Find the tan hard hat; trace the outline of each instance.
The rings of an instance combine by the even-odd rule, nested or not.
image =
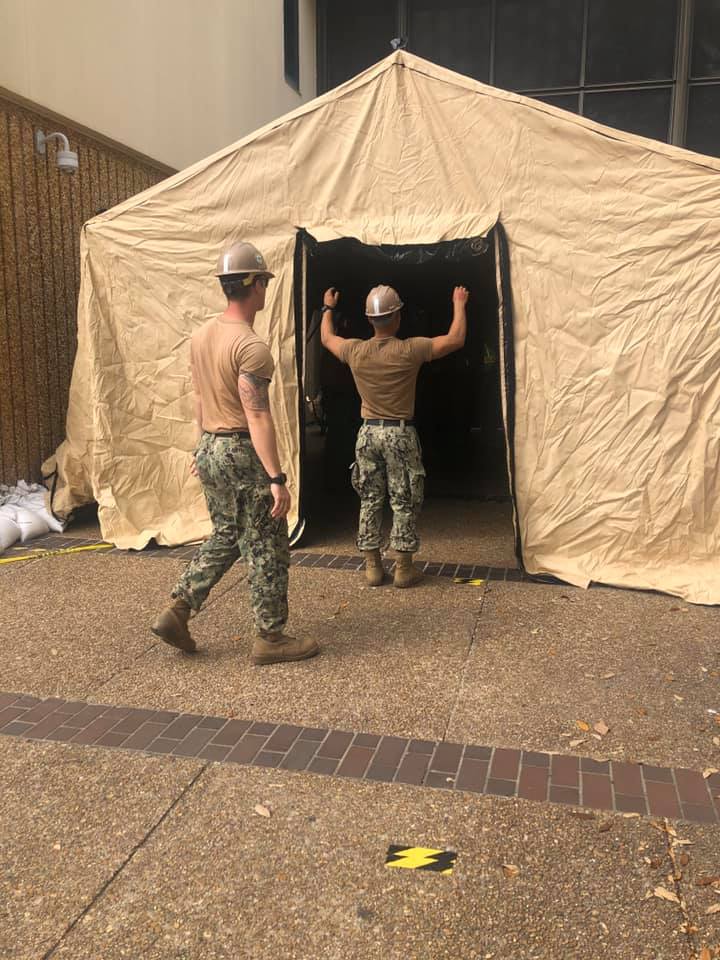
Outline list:
[[[275,275],[268,270],[264,257],[256,247],[248,242],[235,242],[221,254],[218,261],[216,276],[221,277],[243,274],[254,276],[262,275],[272,279]]]
[[[385,285],[380,285],[375,287],[369,292],[366,302],[366,315],[370,318],[384,317],[395,312],[403,307],[403,303],[400,299],[398,294],[392,287]]]

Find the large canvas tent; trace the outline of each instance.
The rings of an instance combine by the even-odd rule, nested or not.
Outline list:
[[[283,464],[297,505],[301,470],[301,399],[299,360],[304,231],[319,241],[348,237],[366,244],[418,244],[490,236],[496,247],[503,376],[502,393],[518,549],[525,568],[584,586],[592,581],[666,591],[695,602],[720,603],[720,443],[720,243],[720,161],[598,125],[537,101],[491,88],[400,51],[336,89],[94,219],[83,227],[77,357],[71,389],[66,440],[45,468],[58,471],[54,508],[63,513],[97,499],[103,536],[124,548],[140,548],[153,538],[166,545],[192,541],[209,532],[200,485],[189,473],[193,438],[188,339],[193,329],[224,307],[213,273],[217,255],[229,239],[245,238],[260,247],[277,276],[257,329],[270,343],[278,367],[272,390]]]

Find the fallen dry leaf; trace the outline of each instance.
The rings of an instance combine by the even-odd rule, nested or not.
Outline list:
[[[502,867],[504,873],[507,878],[514,878],[518,876],[520,872],[519,868],[513,864],[506,863],[502,865]]]
[[[612,820],[606,820],[601,823],[598,828],[598,832],[608,832],[611,828],[612,824]]]
[[[673,696],[676,702],[682,702],[684,701],[684,697],[674,694]]]
[[[257,804],[254,808],[254,812],[258,815],[267,818],[271,817],[271,813],[270,809],[266,806],[261,804]]]
[[[653,891],[653,895],[658,898],[675,903],[680,903],[680,900],[676,893],[672,892],[661,886],[656,886]]]
[[[705,946],[702,949],[699,956],[699,960],[712,960],[712,956],[709,948]]]
[[[713,737],[712,741],[714,745],[720,747],[720,737]]]
[[[593,728],[596,732],[602,736],[604,736],[608,733],[610,729],[605,722],[602,720],[594,724]]]
[[[719,769],[715,767],[708,767],[703,772],[703,778],[707,779],[714,774],[720,773]]]
[[[580,738],[582,739],[569,740],[569,747],[574,748],[586,742],[587,742],[587,738]]]
[[[695,885],[700,887],[709,886],[718,882],[720,882],[720,876],[702,876],[695,881]]]
[[[690,856],[686,853],[682,853],[678,859],[679,864],[682,866],[687,866],[690,861]]]
[[[576,723],[577,727],[584,732],[590,732],[590,725],[586,722],[582,720],[577,720]]]
[[[716,903],[709,907],[705,912],[706,915],[710,915],[720,913],[720,903]]]
[[[609,679],[613,678],[617,675],[616,674],[612,672],[611,672],[604,674],[602,679]]]
[[[627,819],[632,818],[638,818],[641,816],[640,813],[636,812],[628,812],[623,814],[623,817]]]

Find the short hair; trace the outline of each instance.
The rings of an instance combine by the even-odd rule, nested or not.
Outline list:
[[[240,302],[248,298],[252,291],[256,277],[254,276],[252,282],[248,284],[244,282],[246,279],[245,275],[232,275],[220,277],[220,281],[224,294],[229,302]]]

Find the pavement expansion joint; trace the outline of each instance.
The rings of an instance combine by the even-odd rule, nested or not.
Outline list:
[[[146,752],[153,755],[188,758],[215,763],[234,763],[368,781],[449,790],[552,803],[622,814],[713,824],[720,820],[720,773],[657,766],[501,747],[425,740],[305,726],[74,701],[54,697],[43,699],[18,693],[0,692],[0,734],[17,738]]]
[[[145,846],[148,841],[176,807],[194,787],[207,768],[209,764],[205,763],[184,786],[155,822],[146,832],[108,879],[102,884],[85,906],[69,924],[55,943],[43,956],[42,960],[50,960],[74,929],[102,898],[107,890],[131,862],[137,853]]]

